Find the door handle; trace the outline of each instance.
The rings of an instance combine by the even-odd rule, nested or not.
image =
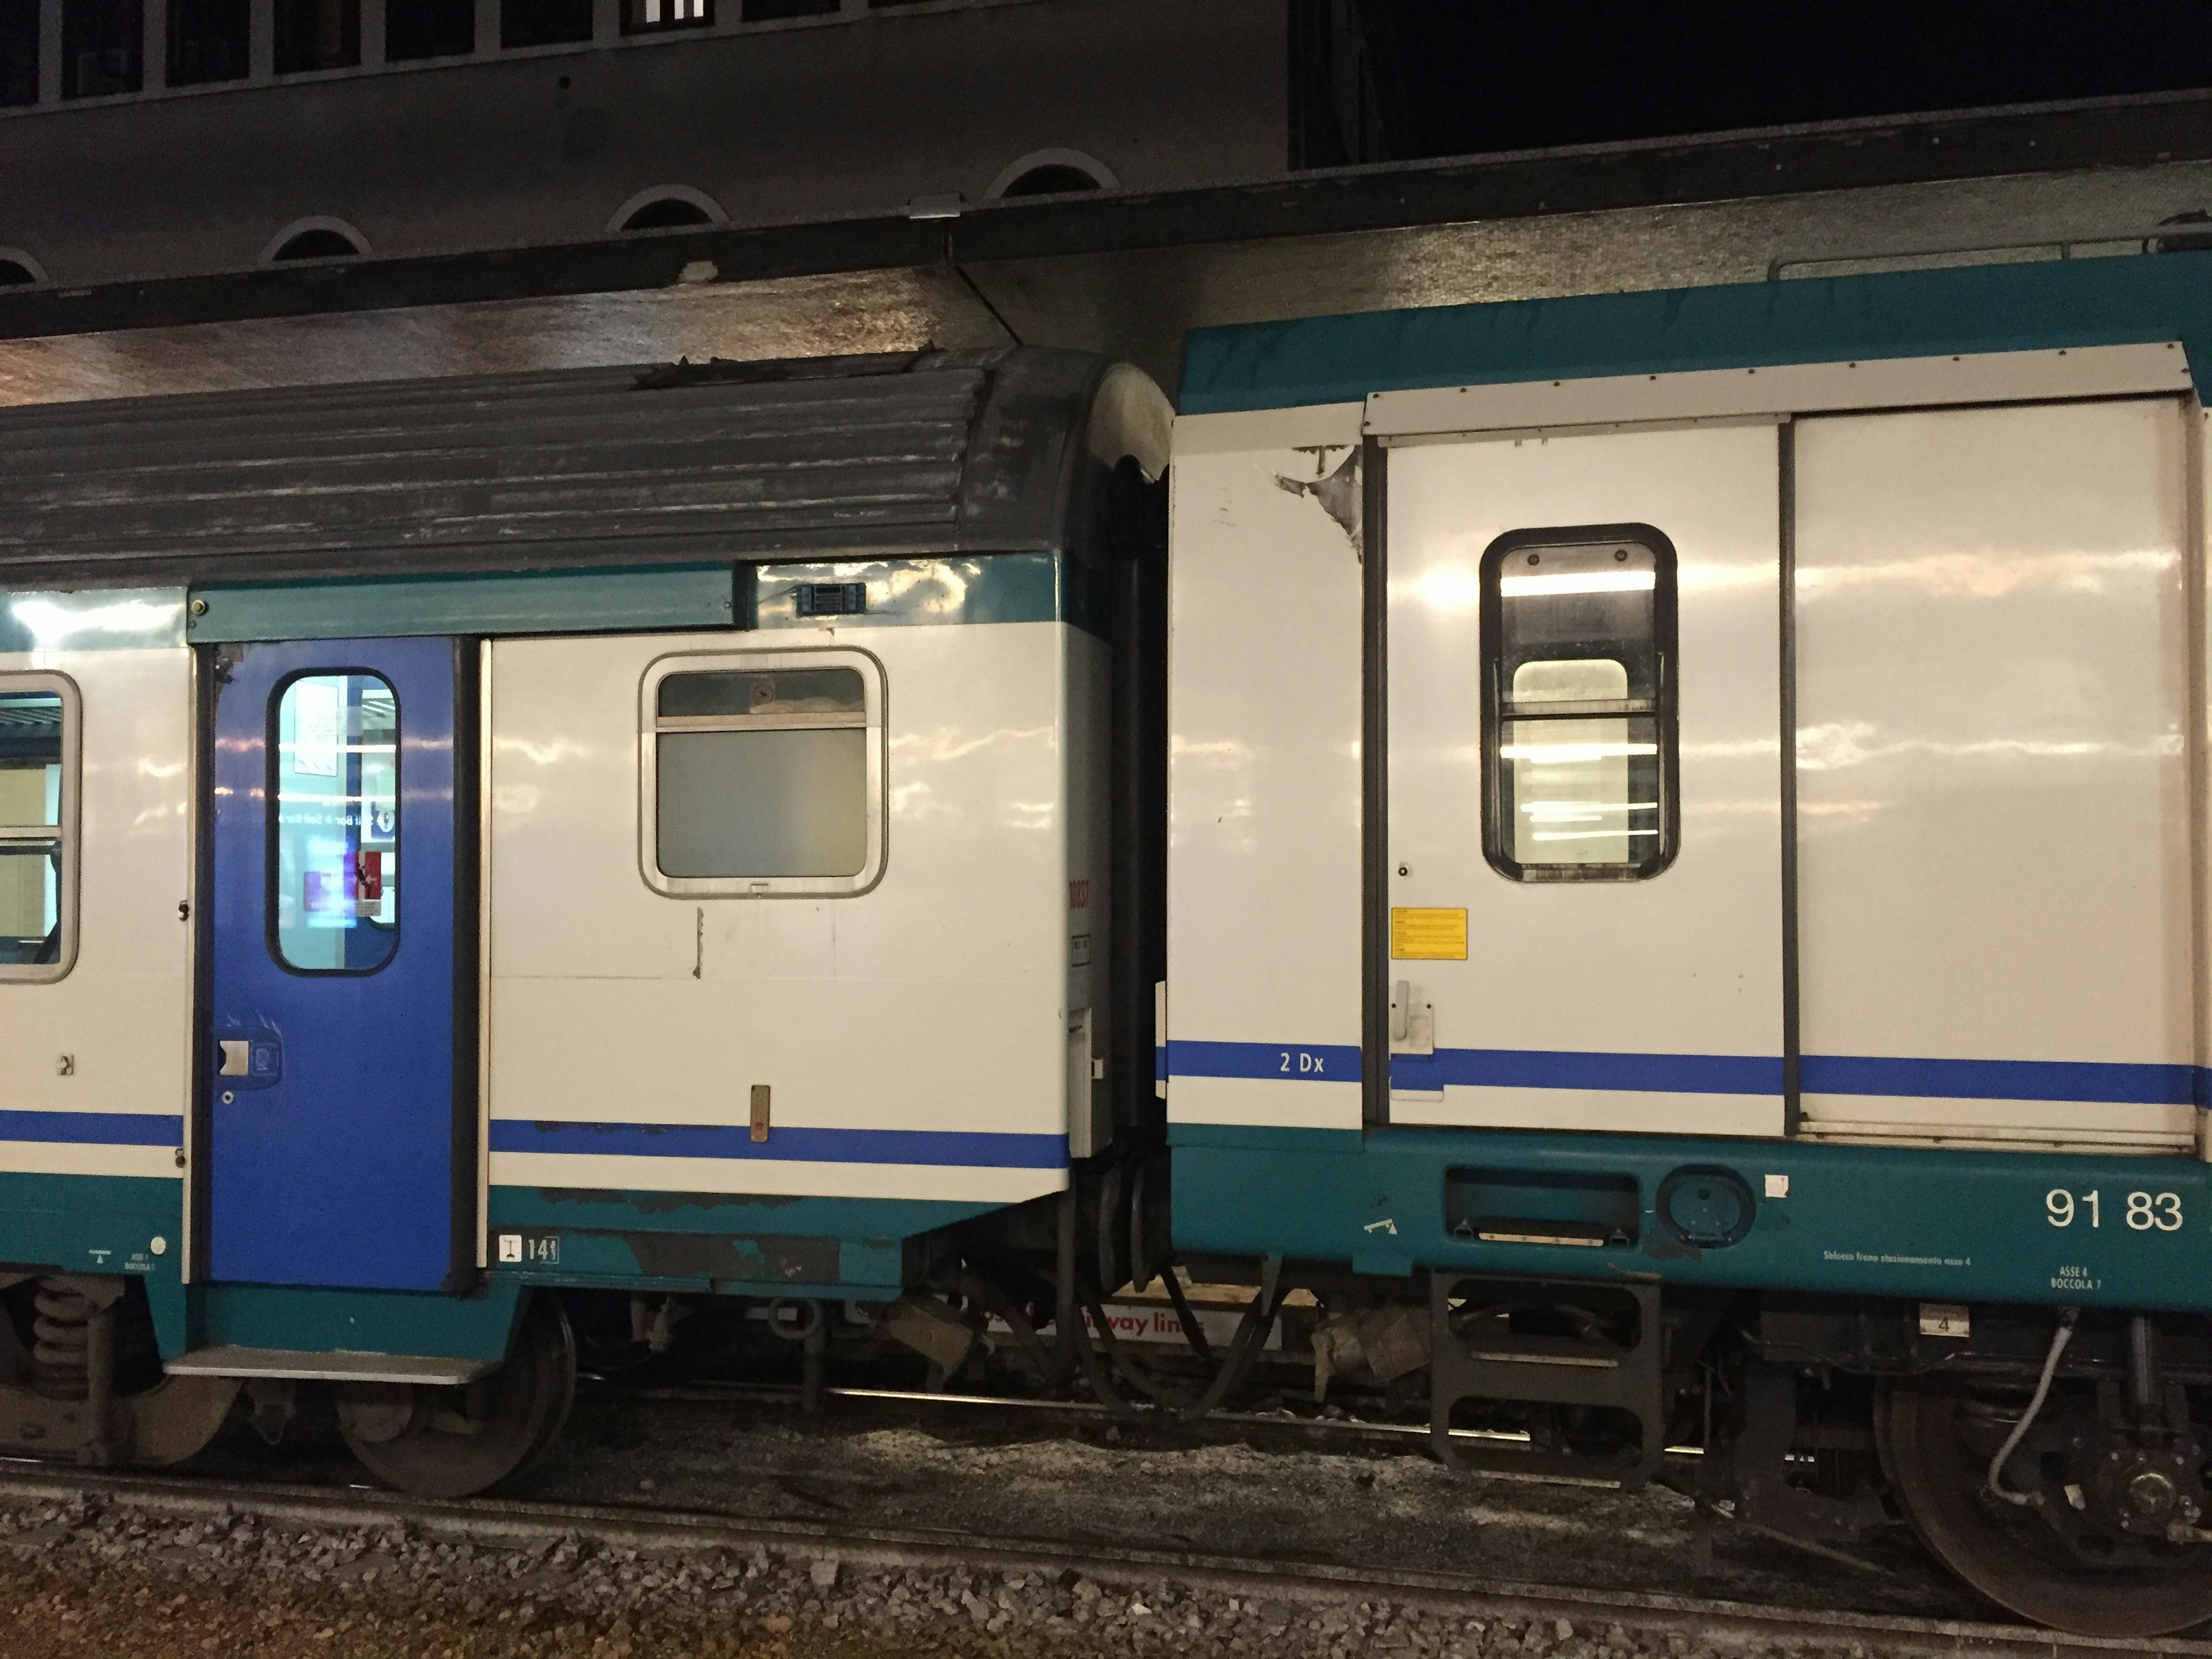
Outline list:
[[[1411,988],[1407,981],[1400,981],[1395,983],[1390,1006],[1390,1036],[1393,1042],[1402,1042],[1407,1039]]]
[[[267,1088],[280,1084],[283,1076],[283,1048],[280,1036],[273,1030],[245,1030],[219,1028],[212,1034],[216,1065],[215,1074],[228,1089],[253,1090]]]

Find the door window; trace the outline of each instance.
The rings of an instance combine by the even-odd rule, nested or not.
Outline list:
[[[672,660],[647,678],[645,786],[647,865],[654,885],[665,892],[690,894],[843,893],[868,886],[880,861],[880,690],[873,659],[848,653],[806,653],[783,659]]]
[[[1484,834],[1486,852],[1494,867],[1515,880],[1638,878],[1659,873],[1674,854],[1672,674],[1674,554],[1664,538],[1646,526],[1511,533],[1492,544],[1483,562],[1486,742],[1488,761]]]
[[[272,947],[283,966],[303,973],[368,973],[384,965],[398,942],[398,717],[395,693],[381,676],[335,671],[295,677],[280,686],[273,714]]]
[[[53,980],[64,975],[74,960],[74,884],[76,708],[74,686],[52,675],[0,675],[0,979]]]

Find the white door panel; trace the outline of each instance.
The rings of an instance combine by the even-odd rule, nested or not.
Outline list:
[[[1433,1007],[1435,1064],[1394,1067],[1394,1121],[1752,1135],[1782,1131],[1778,448],[1775,427],[1764,423],[1571,436],[1423,443],[1388,452],[1389,906],[1467,912],[1467,960],[1393,960],[1389,973]],[[1643,880],[1516,881],[1490,866],[1482,849],[1481,559],[1498,538],[1520,530],[1632,524],[1653,526],[1676,552],[1679,851],[1668,867]]]
[[[2117,1146],[2191,1145],[2192,981],[2184,416],[2170,399],[1827,417],[1800,423],[1797,444],[1798,763],[1804,1127],[1813,1134]]]

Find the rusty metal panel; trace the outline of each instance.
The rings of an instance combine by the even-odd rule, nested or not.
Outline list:
[[[757,363],[590,369],[84,403],[0,410],[0,586],[57,588],[136,583],[261,580],[450,570],[568,568],[825,555],[1032,550],[1056,546],[1097,362],[1077,353],[1001,349]]]

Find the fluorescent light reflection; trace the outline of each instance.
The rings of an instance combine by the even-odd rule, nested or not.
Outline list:
[[[1502,577],[1498,586],[1504,598],[1540,597],[1587,593],[1649,591],[1656,589],[1656,569],[1600,570],[1544,575]]]
[[[1657,810],[1657,803],[1618,803],[1538,801],[1522,805],[1519,810],[1539,822],[1565,821],[1596,821],[1601,814]]]
[[[1532,830],[1530,840],[1539,842],[1600,839],[1656,837],[1659,832],[1655,829],[1628,829],[1610,828],[1594,830]]]
[[[1571,764],[1610,758],[1656,756],[1658,750],[1656,744],[1587,742],[1553,744],[1510,744],[1501,745],[1498,755],[1504,759],[1534,763]]]

